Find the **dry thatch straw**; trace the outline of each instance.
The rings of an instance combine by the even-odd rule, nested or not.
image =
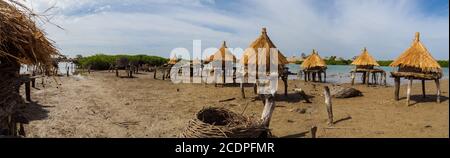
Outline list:
[[[223,63],[228,62],[236,62],[236,58],[232,53],[228,51],[228,48],[226,44],[226,41],[223,41],[221,48],[216,53],[212,55],[208,58],[208,62],[211,62],[218,61]]]
[[[250,44],[249,48],[245,50],[243,57],[240,62],[244,65],[247,65],[256,64],[256,67],[258,67],[260,62],[258,60],[260,53],[265,54],[265,58],[266,60],[265,62],[267,69],[265,70],[269,71],[270,63],[274,64],[276,61],[279,66],[279,68],[284,66],[284,65],[289,63],[284,55],[278,50],[277,55],[278,59],[277,61],[271,60],[270,61],[271,56],[270,53],[275,53],[270,51],[270,49],[275,48],[276,50],[276,47],[270,39],[267,34],[267,32],[266,28],[263,28],[261,34],[255,41]],[[261,53],[257,51],[262,50]]]
[[[392,63],[389,65],[392,67],[407,68],[405,69],[411,68],[411,70],[418,70],[422,72],[423,73],[442,73],[442,71],[441,67],[436,60],[432,57],[430,53],[425,46],[421,43],[420,38],[420,33],[416,32],[415,38],[411,46],[404,52]]]
[[[0,0],[0,99],[0,135],[17,135],[15,126],[17,121],[13,119],[19,111],[19,106],[23,105],[23,100],[19,93],[20,86],[21,82],[19,76],[20,64],[37,65],[42,69],[49,71],[53,66],[53,61],[52,56],[56,56],[59,55],[58,51],[49,40],[45,37],[45,33],[35,25],[37,24],[31,19],[37,15],[32,13],[23,5],[15,1],[11,0],[8,1]],[[22,10],[15,8],[19,6]]]
[[[169,65],[174,65],[178,63],[179,61],[180,60],[176,57],[174,57],[170,58],[170,60],[168,62]]]
[[[313,50],[312,54],[305,59],[302,64],[301,67],[304,69],[322,69],[327,67],[326,62],[321,58],[316,50]]]
[[[362,54],[355,59],[351,64],[353,65],[360,66],[380,66],[376,60],[370,55],[367,49],[368,48],[364,48]]]
[[[32,18],[34,17],[25,11],[30,9],[25,9],[21,10],[16,8],[13,4],[20,4],[16,2],[12,4],[1,0],[0,1],[0,58],[4,58],[11,62],[16,62],[21,64],[38,65],[42,65],[49,69],[52,62],[52,56],[58,56],[59,54],[57,50],[49,40],[45,37],[45,33],[37,27]],[[23,5],[19,6],[23,8]]]
[[[198,112],[196,118],[190,121],[186,129],[181,135],[181,137],[186,138],[255,138],[260,137],[263,132],[268,132],[269,130],[261,125],[261,124],[257,119],[246,117],[242,115],[238,114],[224,108],[207,107]]]

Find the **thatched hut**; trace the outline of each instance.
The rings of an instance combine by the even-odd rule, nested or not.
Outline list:
[[[210,56],[207,60],[212,66],[213,70],[214,68],[214,72],[219,71],[219,73],[222,73],[222,81],[218,83],[223,83],[223,84],[227,83],[226,80],[227,74],[231,74],[233,77],[233,83],[235,83],[235,79],[234,78],[236,70],[235,67],[236,60],[236,56],[234,55],[229,51],[225,41],[223,41],[222,45],[217,52]],[[226,65],[232,65],[231,69],[227,69]],[[215,83],[217,84],[217,80]]]
[[[357,72],[362,74],[362,80],[363,84],[365,84],[369,85],[369,82],[370,74],[372,74],[372,82],[377,85],[378,77],[379,74],[380,78],[380,84],[384,83],[386,86],[386,73],[384,70],[380,69],[376,69],[375,66],[380,66],[378,62],[370,55],[367,49],[368,48],[364,48],[362,52],[362,53],[350,64],[355,66],[355,68],[351,71],[352,85],[354,85],[355,80]]]
[[[316,82],[316,74],[319,81],[320,82],[322,82],[322,74],[324,75],[324,79],[323,81],[326,82],[326,72],[327,66],[325,61],[319,56],[318,52],[314,49],[311,55],[306,58],[303,62],[301,66],[304,75],[304,79],[307,83],[307,81],[311,81]]]
[[[49,72],[49,70],[52,66],[52,57],[59,54],[51,42],[45,37],[45,33],[40,29],[36,25],[32,19],[33,18],[26,8],[20,9],[15,7],[20,5],[16,2],[7,2],[0,0],[0,83],[0,135],[9,135],[16,136],[21,132],[17,130],[17,124],[21,122],[16,117],[20,112],[18,111],[19,107],[25,103],[19,92],[21,81],[19,73],[21,64],[32,65],[36,65]]]
[[[399,100],[400,79],[404,78],[409,80],[408,84],[407,95],[407,104],[409,105],[411,91],[412,81],[415,80],[422,80],[422,89],[423,97],[425,97],[425,80],[434,80],[436,84],[437,88],[437,102],[440,103],[440,85],[439,81],[442,77],[442,71],[441,67],[437,61],[433,58],[431,54],[423,44],[420,40],[420,34],[421,33],[417,32],[411,46],[404,52],[395,60],[389,65],[392,67],[398,67],[397,71],[391,72],[391,77],[395,78],[395,99]]]
[[[240,62],[243,66],[244,70],[243,74],[244,78],[248,78],[248,75],[252,73],[256,75],[257,80],[259,75],[267,75],[271,71],[270,69],[271,65],[278,65],[278,71],[279,75],[282,79],[285,84],[285,93],[287,96],[287,83],[288,71],[285,65],[289,63],[284,55],[277,48],[268,36],[266,28],[263,28],[260,36],[254,41],[250,45],[248,49],[246,49]],[[257,72],[260,66],[266,66],[266,72]],[[254,72],[250,72],[249,67],[254,67]],[[276,49],[276,52],[271,51],[271,49]],[[273,60],[272,57],[276,57],[278,59]],[[265,59],[265,61],[259,61],[259,59]],[[262,57],[259,55],[266,55]],[[242,97],[245,97],[244,93]],[[256,93],[256,86],[255,91]]]

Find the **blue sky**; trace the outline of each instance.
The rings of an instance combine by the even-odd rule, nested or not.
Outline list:
[[[52,14],[52,21],[65,29],[59,29],[49,24],[40,24],[64,55],[73,56],[77,54],[90,55],[98,53],[113,54],[121,54],[125,53],[157,55],[168,57],[172,49],[182,47],[192,50],[192,40],[202,40],[202,48],[219,47],[222,41],[226,40],[230,48],[245,48],[260,34],[261,27],[267,27],[269,35],[278,48],[287,56],[298,56],[302,53],[310,53],[312,49],[317,49],[322,56],[329,56],[334,55],[349,58],[359,54],[362,47],[367,47],[373,56],[379,59],[390,59],[395,58],[409,46],[416,31],[421,32],[422,40],[435,58],[440,59],[449,59],[449,0],[338,0],[286,0],[280,1],[272,0],[133,0],[27,0],[27,5],[40,14],[51,6],[57,7],[46,14]]]

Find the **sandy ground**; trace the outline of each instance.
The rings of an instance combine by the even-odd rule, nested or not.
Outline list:
[[[77,138],[92,137],[108,138],[125,137],[177,137],[187,125],[188,120],[194,118],[196,113],[204,107],[209,106],[225,107],[237,112],[257,116],[261,114],[263,107],[262,103],[253,92],[252,88],[246,88],[247,99],[241,99],[239,87],[214,87],[214,85],[192,84],[174,84],[170,81],[154,80],[152,73],[137,74],[135,78],[117,78],[114,73],[102,72],[94,72],[81,78],[75,77],[62,77],[56,78],[62,85],[56,84],[54,79],[48,78],[45,88],[39,83],[36,89],[32,89],[32,98],[34,102],[27,105],[25,109],[26,117],[30,119],[30,124],[25,126],[28,137],[73,137]],[[277,96],[276,108],[271,123],[272,133],[278,137],[301,138],[310,138],[309,130],[313,125],[318,127],[317,136],[322,138],[397,137],[449,137],[449,121],[448,80],[441,82],[442,94],[442,103],[436,104],[435,87],[434,82],[427,82],[427,98],[422,100],[420,83],[413,85],[412,95],[412,106],[406,106],[405,99],[406,86],[401,88],[401,101],[394,101],[394,87],[369,87],[362,85],[354,86],[363,92],[364,96],[350,99],[333,99],[333,107],[336,123],[333,128],[328,128],[327,121],[327,114],[323,95],[323,86],[330,84],[308,83],[301,81],[289,81],[289,96]],[[307,104],[291,90],[295,87],[305,89],[307,94],[312,96],[312,104]],[[236,97],[236,100],[220,103],[219,101]],[[282,95],[283,87],[278,91]],[[303,109],[306,113],[298,113]]]

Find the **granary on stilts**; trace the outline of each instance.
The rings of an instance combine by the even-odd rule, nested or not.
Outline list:
[[[435,81],[437,92],[437,102],[440,103],[440,85],[439,81],[442,77],[442,71],[441,67],[437,61],[432,57],[430,53],[425,46],[421,43],[420,38],[420,34],[421,33],[417,32],[414,40],[411,46],[392,63],[389,65],[392,67],[397,67],[398,69],[391,73],[391,77],[395,79],[395,100],[399,100],[400,79],[403,78],[408,80],[407,95],[407,104],[409,107],[410,103],[411,88],[413,80],[420,80],[422,83],[422,91],[423,97],[426,97],[425,90],[425,80],[431,80]]]
[[[18,92],[22,83],[27,82],[19,75],[21,64],[28,65],[34,65],[45,71],[47,75],[51,75],[49,70],[53,67],[52,58],[59,55],[58,51],[46,37],[43,31],[37,27],[35,23],[32,19],[35,14],[29,12],[29,9],[15,1],[7,2],[0,0],[0,85],[0,137],[5,136],[13,136],[24,135],[23,126],[22,124],[27,122],[25,118],[21,117],[20,107],[26,103]],[[19,7],[23,9],[18,9]]]
[[[314,49],[311,55],[307,57],[308,58],[304,60],[301,66],[304,76],[305,83],[306,82],[311,81],[316,82],[316,75],[317,77],[319,82],[326,82],[326,72],[327,66],[325,61],[319,56],[318,52]],[[323,81],[322,79],[322,73],[323,75],[324,79]]]
[[[229,51],[225,41],[222,44],[221,48],[214,54],[210,56],[207,60],[207,62],[211,64],[213,69],[214,75],[216,77],[221,75],[221,79],[217,78],[215,78],[215,84],[220,83],[224,84],[229,83],[235,83],[236,69],[235,64],[236,66],[236,57]],[[232,78],[232,82],[228,80]]]
[[[154,70],[154,79],[158,78],[157,77],[158,70],[159,71],[163,73],[162,76],[162,80],[165,80],[166,78],[170,78],[171,71],[172,67],[176,65],[176,64],[181,60],[176,57],[176,56],[172,56],[174,57],[171,57],[167,63],[162,66],[158,67],[157,66]]]
[[[355,59],[351,64],[356,66],[355,67],[355,68],[351,70],[351,80],[352,78],[351,84],[354,85],[357,72],[362,74],[362,80],[363,84],[365,84],[369,85],[370,75],[372,75],[372,79],[371,80],[373,84],[377,84],[377,83],[386,85],[386,73],[384,70],[375,68],[375,66],[380,66],[378,62],[370,55],[367,49],[368,48],[364,48],[362,54]],[[378,75],[379,77],[379,83],[378,80]]]
[[[257,80],[259,75],[266,75],[272,71],[278,71],[278,74],[282,79],[285,85],[285,95],[287,95],[287,81],[289,73],[288,69],[284,66],[289,63],[284,55],[276,47],[269,37],[266,28],[263,28],[261,34],[255,41],[250,44],[249,48],[246,49],[240,61],[243,68],[243,73],[242,75],[244,79],[248,79],[250,75],[256,75]],[[262,66],[265,66],[265,72],[258,72]],[[241,83],[242,96],[245,98],[244,90],[243,87],[244,87]],[[278,70],[271,70],[271,66],[275,66],[273,65],[277,66]],[[256,94],[256,83],[254,89]],[[266,59],[262,61],[258,59]],[[277,59],[270,59],[275,57]]]

